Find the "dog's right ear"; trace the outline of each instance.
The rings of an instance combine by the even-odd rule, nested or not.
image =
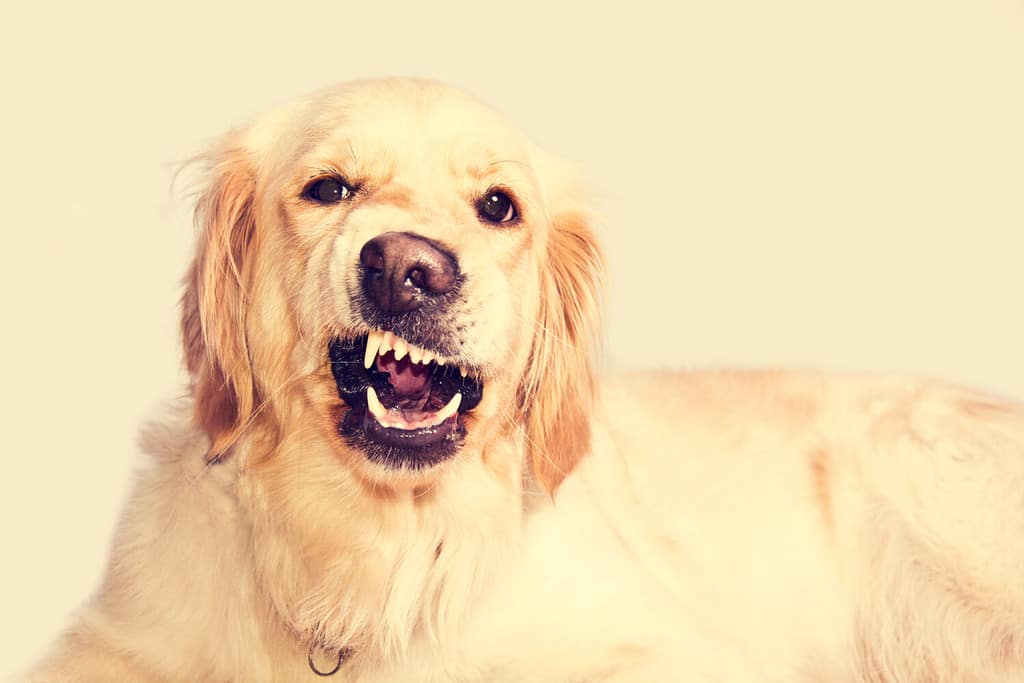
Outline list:
[[[232,135],[201,159],[209,165],[208,185],[196,204],[195,219],[198,235],[195,257],[186,277],[182,305],[182,333],[186,364],[191,377],[195,420],[210,438],[209,460],[219,459],[227,453],[251,418],[258,399],[252,371],[246,332],[246,317],[253,265],[251,259],[256,237],[256,167],[237,135]]]

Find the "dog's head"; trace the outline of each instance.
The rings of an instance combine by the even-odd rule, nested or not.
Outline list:
[[[600,258],[571,175],[487,108],[453,89],[426,81],[392,80],[350,84],[283,108],[226,137],[208,154],[212,178],[198,205],[199,244],[183,298],[183,338],[195,395],[196,419],[211,439],[211,457],[224,457],[249,433],[280,442],[295,424],[308,435],[309,424],[297,416],[315,414],[315,430],[330,443],[339,463],[375,486],[423,485],[441,476],[450,463],[466,458],[487,459],[488,445],[498,440],[523,442],[536,479],[551,492],[589,447],[588,412],[592,390]]]

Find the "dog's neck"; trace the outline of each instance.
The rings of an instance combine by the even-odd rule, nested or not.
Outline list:
[[[459,633],[476,599],[519,548],[524,505],[521,440],[504,434],[483,446],[462,452],[433,487],[416,493],[368,489],[339,464],[329,445],[311,436],[308,429],[283,432],[304,436],[282,440],[279,449],[301,449],[301,457],[261,453],[258,437],[239,444],[239,501],[252,520],[253,562],[257,583],[285,628],[307,650],[316,645],[317,668],[331,670],[330,655],[343,649],[351,655],[344,664],[346,670],[381,667],[400,660],[413,642],[422,638],[436,653],[457,645]],[[493,463],[505,463],[505,470],[496,470]],[[339,499],[344,499],[343,514],[339,515]]]

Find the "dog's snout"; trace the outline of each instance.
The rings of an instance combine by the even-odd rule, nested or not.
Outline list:
[[[363,288],[367,296],[384,313],[405,313],[419,308],[427,297],[445,294],[453,289],[458,277],[458,265],[454,257],[446,252],[436,243],[420,235],[404,232],[388,232],[368,241],[360,251],[360,260],[363,270]]]

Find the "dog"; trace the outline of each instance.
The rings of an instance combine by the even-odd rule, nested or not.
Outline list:
[[[33,682],[294,682],[320,680],[371,682],[994,682],[1024,679],[1024,409],[1005,400],[928,379],[773,371],[636,372],[597,378],[603,260],[584,196],[572,172],[467,94],[428,80],[396,79],[348,83],[285,106],[224,137],[202,159],[210,175],[197,203],[198,242],[182,300],[182,337],[191,395],[143,433],[149,466],[140,476],[117,532],[107,575],[96,595],[28,679]]]

